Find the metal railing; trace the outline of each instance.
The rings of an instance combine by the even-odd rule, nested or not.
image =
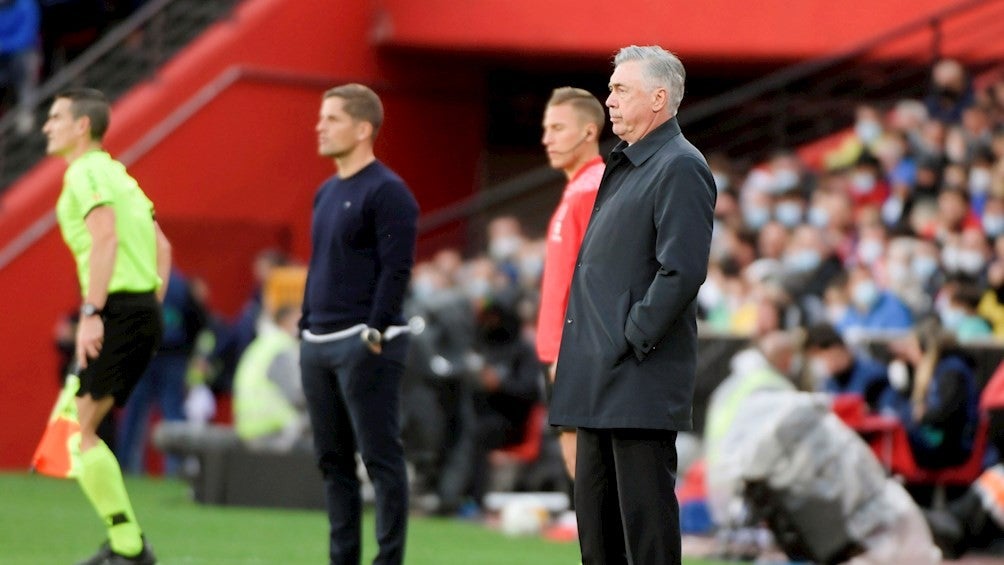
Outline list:
[[[10,111],[0,119],[0,193],[39,161],[45,155],[45,140],[37,130],[44,121],[52,96],[69,87],[84,85],[100,89],[113,101],[139,82],[152,76],[168,60],[212,24],[229,14],[240,0],[150,0],[128,18],[105,34],[93,45],[58,71],[39,87],[35,101],[21,101],[22,107]],[[17,132],[16,115],[25,108],[34,116],[36,130],[25,134]]]

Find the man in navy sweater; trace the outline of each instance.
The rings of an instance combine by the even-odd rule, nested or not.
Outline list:
[[[312,222],[312,250],[303,305],[301,359],[302,379],[312,424],[316,457],[324,479],[330,526],[330,564],[347,565],[360,563],[361,497],[354,456],[358,450],[376,490],[376,535],[380,550],[373,564],[399,564],[403,562],[408,506],[408,490],[399,419],[400,383],[409,340],[401,309],[414,258],[418,204],[403,180],[374,157],[373,144],[384,117],[380,99],[371,89],[355,83],[332,88],[324,94],[317,127],[319,155],[333,159],[338,172],[322,184],[315,197]]]

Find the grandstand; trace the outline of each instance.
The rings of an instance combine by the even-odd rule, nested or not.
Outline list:
[[[762,226],[748,222],[753,192],[768,192],[774,221],[781,190],[773,192],[778,155],[789,155],[799,166],[799,224],[807,225],[822,196],[849,185],[863,145],[874,154],[892,183],[874,213],[887,238],[881,259],[868,267],[882,287],[901,294],[917,320],[935,314],[950,300],[945,281],[965,269],[945,263],[944,249],[982,253],[971,275],[982,294],[1000,293],[1004,280],[987,267],[1004,260],[1004,243],[983,216],[999,199],[1004,220],[1004,28],[1004,0],[913,0],[813,2],[706,0],[697,8],[640,0],[608,4],[567,0],[458,3],[450,0],[386,0],[382,2],[303,2],[299,0],[149,0],[84,38],[88,47],[46,76],[28,110],[41,125],[53,96],[66,87],[84,84],[105,90],[115,102],[107,147],[126,164],[156,204],[158,220],[174,244],[177,264],[211,288],[208,305],[222,319],[233,319],[254,289],[249,266],[260,249],[274,248],[302,261],[309,253],[309,212],[315,188],[330,172],[330,164],[316,157],[312,132],[319,95],[330,85],[356,80],[370,85],[383,97],[390,125],[378,141],[377,154],[407,180],[421,204],[419,256],[427,260],[443,249],[456,249],[468,260],[485,254],[487,222],[499,216],[516,215],[529,242],[542,235],[563,181],[544,164],[540,148],[540,113],[552,88],[572,83],[604,97],[612,53],[624,44],[660,44],[678,54],[688,68],[687,93],[679,114],[683,130],[729,184],[719,199],[737,204],[734,212],[720,211],[711,278],[734,304],[704,303],[695,426],[703,430],[708,397],[729,372],[728,359],[771,326],[743,316],[769,293],[744,287],[742,270],[763,257],[755,242]],[[25,469],[57,391],[59,361],[50,340],[56,321],[77,307],[76,284],[52,214],[64,164],[44,158],[44,138],[19,131],[15,111],[0,115],[0,288],[7,320],[0,328],[7,359],[0,371],[0,395],[13,401],[0,414],[0,469]],[[908,138],[906,128],[893,132],[904,99],[923,103],[933,94],[932,69],[940,59],[958,60],[971,80],[971,107],[983,109],[986,125],[949,122],[942,132],[935,199],[947,184],[966,193],[985,245],[964,242],[962,227],[940,238],[937,199],[922,230],[903,211],[889,222],[882,206],[914,190],[926,161],[917,156],[910,177],[894,177],[881,148],[857,137],[863,105],[875,111],[890,137]],[[893,239],[906,236],[934,244],[942,278],[918,288],[902,286],[891,272]],[[1004,323],[979,306],[991,332],[969,346],[977,360],[979,385],[985,384],[1003,355]],[[780,330],[827,320],[822,292],[815,307],[777,303]],[[831,249],[846,271],[862,264],[858,233],[868,222],[854,220]],[[858,342],[882,357],[887,351],[881,330]],[[963,141],[963,157],[946,155],[950,129]],[[972,188],[984,170],[991,176],[986,187]],[[608,130],[603,137],[608,150],[616,140]],[[525,307],[534,308],[531,289]]]

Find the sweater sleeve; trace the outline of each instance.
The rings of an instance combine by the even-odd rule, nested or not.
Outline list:
[[[398,182],[387,182],[374,193],[374,220],[379,269],[372,307],[367,324],[382,331],[400,315],[414,261],[419,209],[416,201],[406,186]]]

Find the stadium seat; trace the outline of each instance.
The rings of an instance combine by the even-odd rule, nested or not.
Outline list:
[[[502,458],[526,464],[532,463],[538,459],[541,451],[542,435],[546,420],[547,410],[543,404],[538,404],[533,407],[528,415],[523,438],[521,442],[495,451]]]

